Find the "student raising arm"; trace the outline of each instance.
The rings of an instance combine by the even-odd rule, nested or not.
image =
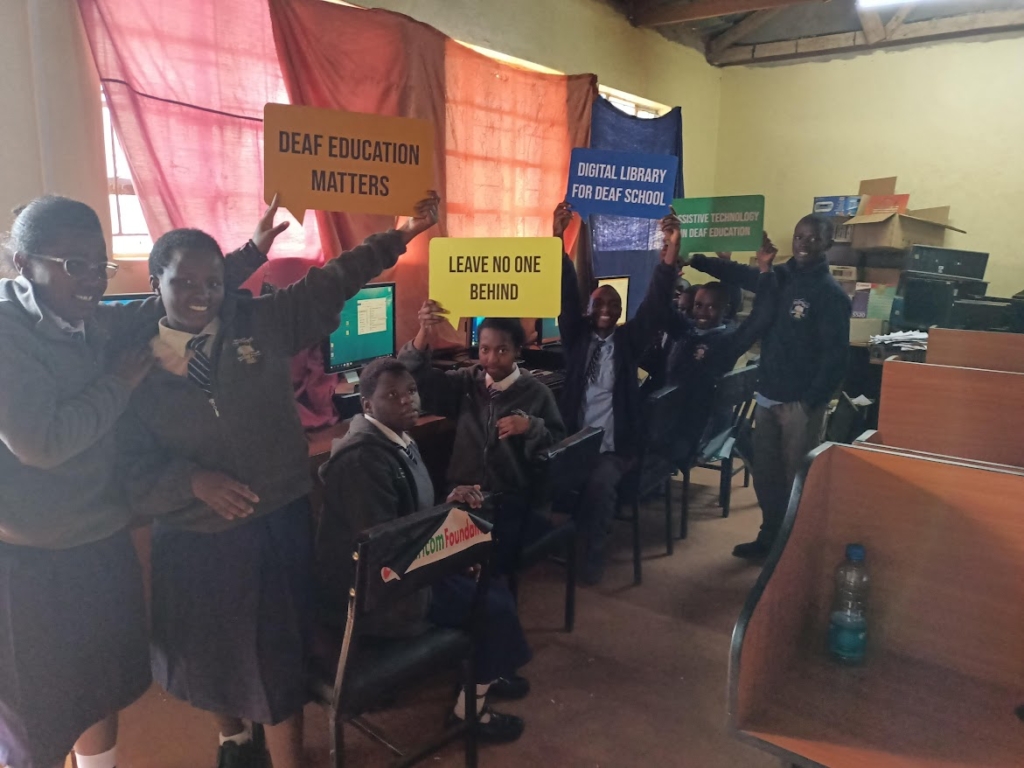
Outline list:
[[[159,238],[150,257],[151,280],[168,313],[151,345],[158,364],[134,397],[123,445],[131,501],[139,514],[161,515],[153,527],[153,663],[155,678],[173,695],[215,715],[222,740],[220,759],[234,765],[259,765],[263,758],[251,738],[250,722],[264,723],[274,768],[296,768],[302,764],[302,708],[306,702],[305,667],[312,614],[312,549],[310,512],[306,496],[311,487],[307,445],[294,404],[289,371],[290,357],[336,329],[344,302],[381,271],[394,265],[409,241],[435,224],[439,199],[432,193],[401,228],[378,234],[289,287],[259,298],[225,295],[223,284],[224,261],[216,241],[198,230],[176,230]]]
[[[637,372],[639,360],[658,332],[665,330],[670,321],[671,299],[677,273],[676,265],[679,248],[679,224],[674,215],[662,220],[665,242],[646,296],[634,317],[621,326],[616,326],[622,312],[622,299],[611,286],[599,287],[591,293],[589,311],[585,313],[580,299],[575,268],[568,256],[563,253],[562,302],[559,324],[566,360],[566,380],[560,403],[562,413],[571,434],[585,427],[604,428],[605,432],[600,456],[590,476],[579,511],[587,517],[581,523],[587,548],[582,577],[586,583],[597,583],[602,578],[607,532],[615,512],[618,483],[634,462],[640,437],[636,430],[641,420],[641,397]],[[553,235],[562,238],[572,215],[568,203],[562,203],[555,209]]]

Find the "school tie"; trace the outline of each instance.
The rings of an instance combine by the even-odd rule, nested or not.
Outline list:
[[[598,339],[594,345],[586,370],[585,380],[588,385],[596,381],[599,369],[599,361],[602,349],[607,341],[603,339]]]
[[[194,336],[187,344],[187,349],[193,353],[188,363],[188,378],[200,388],[212,400],[211,369],[211,362],[203,348],[209,338],[209,334]]]

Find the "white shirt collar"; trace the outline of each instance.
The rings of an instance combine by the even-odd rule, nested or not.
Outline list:
[[[600,342],[604,342],[606,344],[613,344],[616,330],[612,330],[612,332],[606,337],[602,338],[596,331],[592,332],[592,340]]]
[[[167,318],[163,317],[159,322],[158,332],[160,340],[175,353],[180,357],[185,358],[189,357],[188,344],[195,336],[204,335],[210,336],[211,340],[216,337],[220,327],[220,318],[214,318],[198,335],[170,328],[167,323]]]
[[[408,448],[413,442],[412,438],[406,433],[400,435],[373,417],[364,414],[364,418],[378,429],[390,441],[402,448]]]
[[[500,381],[495,382],[489,373],[485,375],[485,382],[488,388],[492,388],[500,392],[504,392],[516,382],[520,377],[521,373],[517,364],[514,364],[513,370],[510,374]]]

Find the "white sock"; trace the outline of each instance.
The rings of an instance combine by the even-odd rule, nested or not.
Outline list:
[[[485,713],[481,714],[490,683],[486,684],[477,684],[476,689],[478,722],[485,723],[490,720],[490,713]],[[466,716],[465,697],[465,690],[463,686],[460,690],[454,709],[454,714],[460,719],[464,720]]]
[[[228,736],[220,735],[220,745],[223,746],[228,743],[233,743],[239,745],[243,745],[251,742],[253,737],[251,725],[246,725],[242,731],[232,736]]]
[[[75,752],[76,761],[78,768],[116,768],[116,755],[117,749],[116,746],[110,750],[101,754],[89,756],[80,754]]]

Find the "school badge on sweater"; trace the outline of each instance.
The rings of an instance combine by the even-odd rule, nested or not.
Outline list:
[[[795,299],[791,307],[790,313],[793,318],[797,320],[802,320],[806,318],[809,311],[810,303],[804,299]]]
[[[234,348],[239,362],[251,365],[256,364],[262,355],[262,352],[256,347],[253,337],[245,338],[233,339],[232,344]]]

